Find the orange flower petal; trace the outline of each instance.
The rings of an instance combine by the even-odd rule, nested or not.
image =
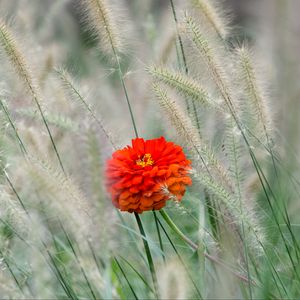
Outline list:
[[[173,198],[163,193],[163,187],[168,187],[169,192],[181,200],[185,192],[186,186],[193,183],[188,173],[191,163],[184,154],[181,147],[171,142],[167,142],[163,137],[155,139],[147,140],[140,138],[132,139],[132,146],[128,146],[120,150],[114,152],[111,159],[107,161],[106,170],[106,184],[108,192],[111,194],[113,205],[123,211],[142,213],[143,211],[156,210],[160,209],[165,206],[167,199]]]

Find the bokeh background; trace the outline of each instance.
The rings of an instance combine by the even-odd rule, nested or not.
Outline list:
[[[60,211],[66,227],[77,238],[90,235],[96,249],[101,249],[101,255],[105,262],[109,262],[112,249],[121,252],[124,248],[130,259],[135,259],[135,253],[128,251],[138,243],[124,233],[124,224],[120,227],[121,222],[105,191],[103,183],[103,166],[113,149],[98,126],[78,103],[69,99],[54,70],[62,67],[67,70],[77,83],[78,88],[91,105],[93,111],[103,122],[119,146],[128,145],[134,134],[119,78],[111,60],[104,55],[87,23],[79,0],[0,0],[0,17],[9,25],[38,81],[43,97],[43,104],[60,153],[71,180],[65,180],[57,170],[56,158],[36,108],[7,61],[1,53],[0,93],[17,125],[18,131],[28,146],[29,153],[34,153],[39,159],[51,162],[50,166],[39,162],[37,168],[29,169],[25,165],[10,127],[3,121],[3,138],[0,134],[0,158],[17,190],[31,210],[37,224],[41,224],[42,234],[52,248],[51,233],[62,234],[56,219]],[[274,117],[274,143],[286,168],[295,179],[299,178],[300,124],[300,38],[300,0],[223,0],[220,4],[226,11],[232,30],[228,38],[232,45],[249,45],[259,62],[255,67],[261,69],[270,100],[270,107]],[[121,33],[126,43],[122,64],[125,79],[140,135],[147,138],[163,135],[173,136],[175,131],[165,126],[165,119],[154,99],[150,86],[152,80],[145,70],[147,65],[163,63],[175,67],[176,57],[175,47],[170,46],[174,40],[174,21],[168,0],[128,0],[116,3],[120,13]],[[22,255],[32,258],[29,249],[22,254],[18,249],[24,249],[9,238],[3,228],[0,237],[14,256],[17,265],[23,265]],[[55,291],[56,285],[48,278],[49,274],[37,271],[33,286],[38,291],[44,291],[46,296],[53,295],[43,290],[43,284]],[[279,195],[280,200],[288,202],[288,208],[292,221],[299,221],[300,200],[291,192],[292,197],[286,200],[285,195]],[[180,215],[180,208],[172,208],[185,231],[193,238],[197,238],[197,229],[184,214]],[[22,219],[12,213],[9,217],[19,226],[28,240],[39,239],[35,235],[31,236],[25,230],[28,221],[17,223]],[[189,193],[190,200],[185,206],[195,213],[198,195]],[[78,271],[71,258],[62,253],[61,261],[71,270]],[[155,225],[149,221],[151,216],[144,214],[143,219],[154,237]],[[176,4],[179,20],[185,7],[185,1],[177,0]],[[81,215],[85,208],[82,203],[86,204],[92,212],[92,216]],[[134,227],[130,214],[123,214],[124,220]],[[37,260],[31,270],[42,270],[41,262]],[[11,195],[11,189],[3,179],[4,191]],[[215,145],[222,157],[222,140]],[[254,186],[253,192],[263,202],[261,194]],[[88,270],[92,263],[88,258],[84,263]],[[104,287],[111,283],[102,278],[101,283]],[[221,285],[215,295],[222,297]],[[91,274],[96,287],[98,277]],[[56,206],[44,211],[44,205]],[[68,195],[75,195],[69,203]],[[88,250],[83,247],[83,255]],[[92,266],[89,272],[95,272]],[[1,114],[1,121],[6,118]]]
[[[298,152],[299,121],[299,86],[296,81],[299,76],[299,42],[300,22],[298,16],[300,5],[298,0],[224,0],[219,2],[228,12],[233,28],[234,42],[245,42],[251,46],[254,45],[260,52],[265,64],[268,68],[270,79],[271,92],[274,96],[272,101],[276,102],[275,111],[278,130],[283,137],[287,139],[292,151]],[[83,29],[78,0],[0,0],[1,16],[10,22],[23,37],[26,43],[26,49],[32,53],[36,51],[47,51],[47,55],[43,55],[46,60],[45,64],[58,64],[62,63],[73,70],[77,77],[92,76],[93,68],[89,67],[94,63],[89,54],[96,47],[96,43],[91,40],[89,33]],[[128,0],[123,2],[129,12],[131,36],[128,44],[135,47],[130,49],[130,57],[136,64],[137,68],[156,59],[159,55],[159,46],[154,44],[159,36],[162,41],[167,37],[158,29],[163,23],[167,27],[172,26],[172,18],[168,1]],[[134,49],[145,53],[143,62],[137,60],[143,59],[134,53]],[[134,76],[134,69],[130,69],[131,76]]]

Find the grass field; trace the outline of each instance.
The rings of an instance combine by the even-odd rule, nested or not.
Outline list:
[[[255,2],[256,16],[239,23],[232,2],[202,0],[166,1],[134,0],[62,0],[58,1],[22,0],[1,0],[0,8],[0,299],[300,299],[300,187],[298,150],[299,146],[299,47],[296,37],[300,25],[295,16],[299,4],[292,0]]]

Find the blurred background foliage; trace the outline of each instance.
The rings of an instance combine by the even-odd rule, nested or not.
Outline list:
[[[110,60],[105,58],[92,33],[85,24],[78,0],[0,0],[0,16],[9,24],[22,44],[22,50],[33,68],[43,93],[48,122],[55,128],[54,137],[74,182],[65,180],[55,167],[42,161],[27,170],[19,155],[16,142],[8,141],[5,135],[13,135],[2,117],[0,141],[2,165],[13,170],[10,175],[22,198],[33,212],[33,222],[44,225],[42,231],[31,237],[26,230],[28,221],[22,212],[16,219],[25,239],[38,239],[41,234],[49,248],[55,252],[55,260],[60,263],[61,271],[77,288],[69,294],[89,295],[89,288],[82,278],[78,279],[74,274],[82,272],[79,264],[74,264],[75,259],[71,241],[74,235],[91,236],[89,241],[98,252],[102,251],[98,266],[104,275],[99,280],[93,258],[93,248],[89,248],[89,243],[74,251],[90,258],[82,261],[94,286],[103,285],[101,298],[125,298],[132,293],[129,288],[121,277],[117,262],[112,259],[115,253],[122,254],[124,259],[132,259],[135,268],[130,268],[124,260],[122,265],[127,267],[127,274],[138,287],[140,280],[135,274],[137,256],[143,256],[140,252],[142,245],[135,232],[123,233],[134,221],[125,213],[120,219],[105,195],[101,170],[107,157],[111,154],[111,147],[102,133],[77,104],[69,101],[57,81],[53,69],[63,66],[80,83],[79,87],[116,138],[119,145],[129,144],[133,134],[117,73],[112,67]],[[275,122],[276,147],[290,174],[299,179],[300,123],[300,85],[298,81],[300,73],[300,17],[300,0],[225,0],[221,2],[231,17],[233,30],[229,40],[233,45],[245,43],[257,50],[266,74]],[[128,17],[124,22],[128,50],[123,58],[123,68],[141,136],[148,138],[161,135],[172,136],[172,132],[161,126],[162,115],[152,100],[153,96],[149,94],[149,78],[144,68],[153,63],[168,62],[172,65],[172,59],[163,57],[174,30],[174,22],[168,0],[127,0],[119,10]],[[35,129],[42,124],[34,107],[2,58],[0,77],[1,96],[5,98],[14,119],[18,119],[18,129],[28,143],[31,152],[46,160],[54,160],[51,145],[44,142],[45,134]],[[22,253],[18,252],[20,242],[11,241],[14,234],[9,226],[2,226],[0,233],[2,244],[9,247],[9,256],[18,280],[24,281],[33,294],[42,290],[45,296],[50,296],[57,287],[47,272],[39,274],[39,280],[31,279],[36,266],[27,264],[23,257],[33,256],[29,247]],[[198,236],[198,222],[197,189],[192,187],[184,208],[169,206],[170,216],[177,216],[183,229],[195,240]],[[66,202],[66,190],[74,196],[74,207],[60,208],[64,213],[69,211],[72,217],[69,225],[61,224],[56,209],[44,209],[42,199],[48,204],[55,198],[60,204]],[[281,199],[288,202],[288,212],[298,232],[300,201],[294,194],[288,199],[281,195]],[[174,242],[179,248],[183,257],[188,257],[186,264],[191,271],[197,274],[193,268],[198,257],[191,256],[189,250],[173,235]],[[93,216],[77,217],[84,208],[76,205],[77,197],[82,198],[93,211]],[[149,213],[142,216],[149,232],[155,232],[155,226]],[[265,298],[270,292],[267,285],[269,278],[266,273],[265,288],[259,295]],[[266,227],[267,235],[278,240],[278,232]],[[10,199],[12,193],[5,186],[2,199]],[[156,258],[161,255],[157,246],[153,246]],[[213,295],[221,297],[223,285]],[[181,1],[177,1],[178,11],[184,7]],[[146,269],[144,258],[140,258],[142,269]],[[175,58],[175,49],[171,49],[169,57]],[[173,251],[172,245],[168,244],[165,252]],[[42,259],[38,259],[31,264],[43,264]],[[2,262],[6,271],[10,264]],[[66,232],[64,226],[70,231],[71,239]],[[9,217],[19,213],[12,210]],[[258,195],[258,199],[263,202],[263,195]],[[7,283],[8,290],[14,284]],[[61,289],[57,294],[65,295]],[[175,271],[171,264],[170,273]],[[2,203],[2,209],[9,207]],[[26,184],[26,175],[30,184]],[[150,294],[144,293],[145,298]]]
[[[299,1],[295,0],[224,0],[221,5],[229,11],[232,21],[235,43],[237,38],[241,43],[246,39],[248,44],[257,46],[269,68],[273,81],[272,91],[275,95],[277,123],[283,136],[287,138],[293,149],[297,153],[298,147],[297,143],[299,134],[298,128],[299,112],[299,89],[295,81],[299,74],[299,39],[297,39],[300,29],[297,13],[299,9]],[[9,1],[1,0],[0,5],[2,16],[16,26],[19,33],[29,34],[35,32],[29,39],[33,39],[36,45],[50,52],[45,55],[45,64],[54,64],[62,63],[74,71],[75,75],[80,77],[91,76],[94,68],[89,68],[95,60],[103,64],[103,57],[99,54],[93,53],[96,43],[87,29],[82,26],[82,20],[78,0],[63,0],[59,1],[51,0],[13,0]],[[159,51],[155,43],[158,38],[162,39],[163,32],[159,30],[161,24],[171,27],[172,18],[168,1],[151,1],[146,0],[140,1],[128,0],[124,2],[130,13],[130,18],[134,23],[134,43],[137,51],[146,51],[144,56],[148,61],[141,62],[146,64],[156,59]],[[137,61],[137,55],[132,53],[126,59]],[[30,50],[36,51],[36,47]],[[92,51],[93,56],[88,55]]]

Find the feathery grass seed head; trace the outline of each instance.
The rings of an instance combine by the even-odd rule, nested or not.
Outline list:
[[[164,83],[170,87],[175,89],[180,94],[198,101],[202,104],[206,105],[209,107],[215,107],[214,102],[210,98],[208,93],[195,81],[191,78],[177,72],[171,71],[163,67],[155,66],[150,66],[147,70],[155,79],[160,81]]]
[[[225,40],[229,32],[228,23],[228,17],[225,16],[223,8],[219,8],[216,2],[217,1],[209,0],[190,0],[191,3],[193,8],[200,11],[200,12],[205,18],[209,26],[211,26],[219,37],[223,40]]]
[[[101,48],[104,53],[108,56],[113,57],[123,52],[124,47],[124,43],[120,29],[117,23],[116,15],[112,6],[112,2],[107,0],[81,0],[82,7],[86,10],[86,22],[98,39]]]
[[[271,135],[272,137],[272,119],[269,107],[267,96],[261,83],[258,78],[257,74],[256,69],[253,63],[253,59],[251,53],[245,45],[236,49],[236,53],[238,58],[238,65],[237,67],[242,80],[242,85],[244,90],[247,97],[246,99],[249,104],[251,111],[248,111],[248,115],[252,115],[252,119],[255,119],[256,128],[251,128],[256,135],[259,130],[261,133],[259,138],[265,139],[269,147]]]
[[[35,102],[40,100],[38,88],[34,78],[28,65],[13,36],[9,29],[4,22],[0,19],[0,50],[4,51],[9,59],[12,65],[22,81],[23,81],[24,85]]]

